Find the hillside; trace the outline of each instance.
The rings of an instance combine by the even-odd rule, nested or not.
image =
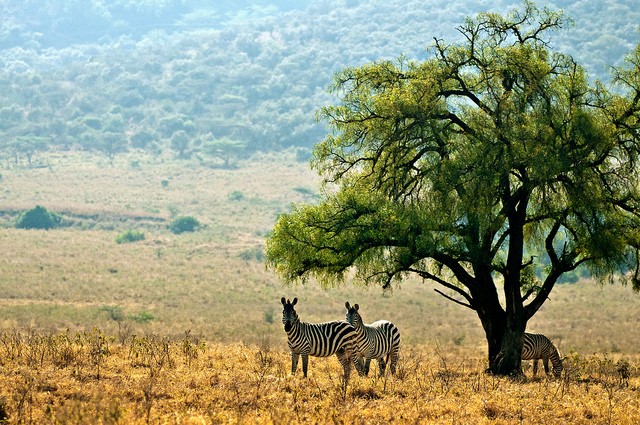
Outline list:
[[[379,60],[394,60],[401,56],[421,60],[435,37],[456,41],[460,35],[456,29],[469,16],[488,9],[485,1],[426,2],[422,1],[307,1],[216,2],[215,7],[204,1],[88,2],[64,1],[5,3],[0,31],[0,85],[0,152],[9,161],[38,164],[41,151],[80,150],[100,152],[111,160],[127,150],[141,149],[151,153],[169,152],[181,158],[196,156],[206,163],[226,166],[257,151],[271,151],[293,146],[308,149],[325,136],[324,124],[315,122],[314,113],[319,107],[337,100],[326,91],[336,70]],[[623,56],[637,44],[640,13],[632,0],[611,0],[602,2],[568,1],[545,2],[547,8],[562,8],[574,23],[549,40],[556,50],[571,54],[590,71],[592,78],[607,80],[609,65],[621,65]],[[492,2],[490,10],[503,12],[517,6],[514,2]]]

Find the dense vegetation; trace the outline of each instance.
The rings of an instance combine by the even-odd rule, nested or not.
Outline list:
[[[19,2],[2,6],[3,19],[0,25],[0,85],[0,149],[6,158],[30,163],[41,151],[75,149],[100,151],[111,161],[124,150],[143,149],[152,152],[169,151],[182,158],[197,154],[203,164],[230,167],[236,159],[258,150],[280,149],[287,146],[310,147],[326,133],[324,125],[314,121],[314,111],[333,100],[325,91],[334,72],[348,66],[406,55],[410,58],[423,58],[434,36],[452,38],[464,17],[486,9],[486,2],[363,1],[261,1],[217,2],[193,1],[187,2],[145,1],[89,2],[52,0]],[[547,2],[550,8],[564,8],[577,24],[553,38],[559,49],[575,56],[596,77],[607,79],[607,66],[620,64],[623,55],[635,44],[640,13],[631,0],[602,2],[572,1]],[[504,10],[510,2],[492,2],[493,10]]]

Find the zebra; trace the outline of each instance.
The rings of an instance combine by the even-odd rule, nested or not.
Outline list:
[[[563,369],[562,359],[561,359],[558,351],[551,341],[546,336],[539,334],[525,333],[522,352],[522,360],[533,360],[533,376],[536,377],[538,366],[538,360],[542,360],[546,374],[549,375],[549,360],[551,361],[553,374],[557,377],[560,377]]]
[[[364,324],[360,314],[358,304],[351,306],[348,301],[344,303],[347,310],[346,317],[346,321],[354,326],[357,332],[357,338],[356,349],[360,358],[364,358],[364,366],[361,375],[368,376],[370,365],[372,359],[376,359],[379,367],[379,376],[383,376],[388,362],[392,374],[395,375],[399,355],[400,341],[400,334],[398,328],[392,323],[386,320],[380,320],[370,324]]]
[[[357,371],[361,373],[362,367],[355,350],[356,331],[354,327],[345,321],[336,321],[320,323],[308,323],[300,321],[297,313],[294,308],[298,301],[297,297],[291,301],[282,297],[281,302],[284,307],[282,321],[288,340],[288,345],[291,351],[292,364],[291,371],[295,375],[300,354],[302,358],[303,376],[307,378],[308,356],[327,357],[335,354],[342,365],[344,370],[344,383],[348,382],[351,369],[351,361],[355,366]]]

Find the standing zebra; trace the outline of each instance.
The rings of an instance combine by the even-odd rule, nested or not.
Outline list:
[[[524,338],[522,354],[522,360],[533,360],[533,376],[536,377],[538,366],[538,360],[542,360],[546,374],[549,374],[549,360],[551,360],[553,373],[556,377],[560,377],[563,369],[562,361],[557,349],[547,337],[541,334],[524,333]]]
[[[357,336],[356,349],[358,353],[358,357],[364,357],[364,367],[361,374],[367,376],[369,371],[371,360],[376,358],[379,368],[380,377],[384,375],[386,364],[389,362],[391,373],[395,375],[399,355],[400,341],[400,334],[396,326],[392,323],[386,320],[380,320],[370,324],[364,324],[360,314],[358,304],[351,306],[348,301],[344,303],[347,310],[346,317],[346,321],[354,326],[357,332]]]
[[[361,365],[358,361],[355,350],[356,331],[354,327],[344,321],[336,321],[320,323],[308,323],[300,321],[294,307],[298,301],[297,297],[290,301],[282,297],[281,302],[284,308],[282,320],[288,339],[288,344],[291,351],[292,365],[292,375],[296,372],[299,356],[302,355],[302,365],[304,377],[307,377],[308,363],[308,356],[326,357],[336,354],[344,369],[344,375],[345,385],[348,380],[351,369],[351,362],[353,361],[357,370],[361,372]]]

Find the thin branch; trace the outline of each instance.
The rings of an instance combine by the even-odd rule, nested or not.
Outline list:
[[[473,298],[466,292],[462,289],[452,284],[437,276],[425,271],[412,268],[408,268],[407,271],[413,272],[425,279],[432,280],[437,283],[457,293],[463,297],[468,303],[471,307],[469,308],[475,309],[473,306]]]
[[[475,311],[476,310],[472,305],[465,303],[447,295],[441,291],[434,287],[434,291],[449,300],[455,303],[463,306]]]

